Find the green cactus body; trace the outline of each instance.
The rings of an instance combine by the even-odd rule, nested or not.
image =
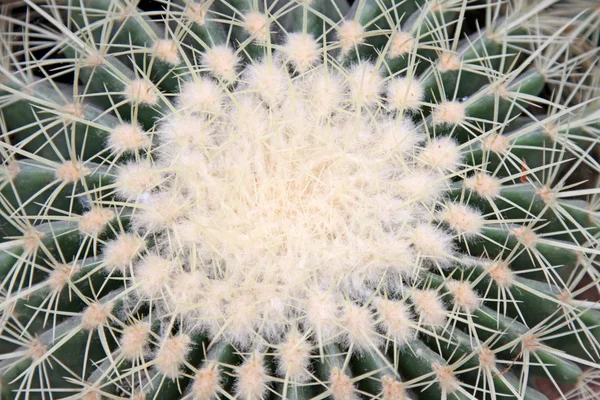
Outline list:
[[[589,292],[599,293],[598,147],[600,132],[597,11],[570,12],[563,2],[440,0],[371,1],[321,0],[168,0],[139,2],[126,0],[29,0],[0,6],[0,158],[0,392],[3,399],[318,399],[545,399],[550,395],[535,384],[542,378],[563,398],[589,397],[600,377],[600,312]]]

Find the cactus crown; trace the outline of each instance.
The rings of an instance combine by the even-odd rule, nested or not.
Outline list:
[[[358,0],[351,6],[344,0],[215,1],[165,0],[147,4],[123,0],[30,0],[4,6],[0,24],[0,152],[3,162],[0,192],[0,294],[2,302],[0,389],[7,398],[138,399],[381,399],[495,398],[545,399],[535,380],[542,377],[561,397],[576,397],[592,391],[600,370],[600,312],[584,293],[599,293],[597,156],[600,128],[598,102],[598,27],[595,9],[567,9],[556,1]]]

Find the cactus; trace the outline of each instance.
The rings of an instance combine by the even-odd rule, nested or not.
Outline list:
[[[560,398],[593,397],[600,377],[600,313],[593,296],[600,293],[598,188],[600,120],[598,101],[598,25],[591,12],[569,9],[556,1],[388,0],[225,0],[164,0],[141,3],[131,0],[27,0],[4,5],[0,19],[0,154],[3,160],[0,184],[0,349],[0,389],[3,399],[361,399],[547,399],[548,392],[536,384],[543,379]]]

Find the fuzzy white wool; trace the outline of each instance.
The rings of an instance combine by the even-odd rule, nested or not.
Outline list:
[[[292,382],[301,383],[310,379],[309,369],[311,348],[310,343],[295,330],[288,334],[283,343],[281,343],[277,351],[277,369],[280,376],[289,378]]]
[[[252,343],[253,335],[260,317],[259,310],[256,304],[257,300],[253,293],[248,291],[243,291],[240,293],[232,293],[232,297],[225,308],[225,313],[228,317],[226,323],[229,327],[227,340],[235,344],[239,347],[243,349],[249,348]]]
[[[127,360],[134,360],[142,356],[148,350],[150,327],[148,323],[140,322],[124,328],[120,341],[120,346],[123,357]]]
[[[411,298],[416,311],[420,316],[420,321],[424,324],[438,327],[444,324],[445,321],[448,314],[440,298],[435,290],[413,290],[411,294]]]
[[[381,379],[383,388],[383,400],[403,400],[408,398],[406,393],[405,384],[389,376],[385,376]]]
[[[514,284],[515,280],[515,276],[509,265],[504,262],[494,262],[487,266],[487,271],[495,283],[502,289],[508,289]]]
[[[65,183],[71,183],[76,182],[89,175],[92,172],[86,167],[77,161],[73,160],[71,161],[67,161],[57,167],[55,173],[56,179]]]
[[[330,388],[331,394],[334,400],[358,400],[359,397],[349,376],[337,367],[333,367],[331,371],[330,378]]]
[[[410,235],[410,239],[420,255],[427,258],[438,259],[443,263],[452,253],[452,238],[444,231],[435,227],[430,224],[418,224],[412,231]]]
[[[340,306],[331,295],[324,293],[320,293],[309,297],[306,307],[306,316],[308,328],[311,328],[315,335],[320,340],[325,340],[336,335],[339,332],[340,328],[337,323],[340,313]]]
[[[127,84],[124,90],[124,95],[127,100],[132,103],[135,104],[156,105],[158,102],[158,95],[157,90],[152,83],[142,79],[136,79]]]
[[[337,30],[338,39],[341,47],[342,54],[345,54],[364,42],[364,37],[365,29],[358,21],[350,20],[341,23]]]
[[[112,210],[98,207],[94,207],[82,215],[78,223],[78,227],[81,232],[87,235],[95,237],[96,236],[103,232],[109,222],[115,218],[115,214]]]
[[[393,109],[408,111],[417,111],[421,106],[424,96],[424,90],[419,81],[415,78],[400,77],[392,80],[388,83],[387,90],[387,98],[390,105]]]
[[[346,305],[343,310],[341,316],[347,344],[353,344],[356,351],[367,352],[379,347],[380,339],[376,332],[375,325],[371,311],[366,307],[362,307],[352,303]]]
[[[434,169],[444,172],[453,171],[457,170],[463,158],[457,143],[454,139],[447,137],[439,137],[430,141],[422,150],[419,158],[422,163]]]
[[[428,204],[436,201],[442,192],[442,178],[434,172],[423,169],[414,169],[399,177],[397,181],[397,186],[399,193],[403,198]]]
[[[500,195],[501,186],[501,182],[496,178],[486,174],[487,173],[477,173],[472,176],[464,180],[465,187],[475,192],[483,197],[487,197],[492,199]]]
[[[405,54],[411,51],[415,45],[416,41],[412,34],[405,32],[400,31],[396,32],[392,39],[389,50],[389,54],[391,58],[395,58]]]
[[[414,337],[414,333],[412,316],[408,306],[402,301],[382,299],[377,302],[376,307],[379,323],[384,333],[400,344],[407,343]]]
[[[446,208],[439,213],[439,219],[446,221],[451,228],[458,233],[463,235],[470,236],[478,234],[482,228],[485,220],[480,211],[466,205],[461,204],[449,203]]]
[[[233,81],[236,76],[236,69],[240,59],[231,48],[225,45],[219,45],[207,50],[202,57],[202,62],[207,68],[211,72],[217,77],[225,80],[226,81]]]
[[[155,255],[150,255],[150,256],[141,261],[135,268],[134,278],[139,285],[138,290],[143,297],[149,299],[153,299],[162,295],[169,282],[170,277],[174,268],[171,261]]]
[[[155,364],[158,372],[170,379],[175,379],[180,375],[182,366],[186,359],[191,348],[192,340],[188,335],[182,334],[164,340],[157,352],[155,356]]]
[[[224,100],[222,88],[217,83],[210,79],[198,77],[195,77],[193,80],[185,82],[182,87],[179,97],[179,100],[183,111],[194,112],[198,113],[205,112],[212,114],[214,114],[220,111]]]
[[[404,280],[435,263],[446,267],[452,255],[452,236],[436,223],[434,208],[439,205],[450,182],[444,171],[458,167],[460,156],[453,141],[425,141],[426,134],[408,118],[388,110],[395,108],[384,94],[383,78],[373,63],[363,62],[353,66],[348,76],[319,64],[320,57],[308,57],[313,65],[303,74],[290,73],[289,63],[299,71],[302,63],[289,54],[255,62],[244,70],[237,71],[237,56],[227,47],[212,47],[201,62],[214,73],[187,81],[175,103],[182,108],[164,117],[156,129],[158,145],[150,157],[119,167],[116,183],[118,195],[136,205],[132,227],[139,237],[151,234],[156,260],[128,245],[109,242],[105,251],[106,266],[127,273],[134,264],[132,280],[141,296],[153,299],[159,313],[180,315],[184,323],[230,341],[243,349],[256,345],[258,336],[280,344],[290,324],[296,324],[319,342],[343,338],[360,350],[380,345],[378,327],[404,342],[411,334],[409,312],[380,306],[376,311],[355,305],[355,301],[367,302],[375,290],[403,291]],[[288,46],[293,47],[306,37],[289,37]],[[164,269],[158,259],[174,261]],[[239,76],[238,83],[227,82]]]
[[[147,162],[140,163],[131,163],[120,167],[116,180],[117,192],[120,196],[126,199],[135,198],[152,189],[160,183],[160,173]]]
[[[321,46],[312,35],[300,33],[290,33],[283,47],[283,51],[286,55],[289,62],[293,65],[295,69],[301,72],[304,72],[308,70],[317,63],[321,55]]]
[[[475,291],[471,286],[471,282],[466,282],[454,280],[449,280],[446,284],[447,288],[453,296],[456,304],[461,307],[468,312],[472,312],[479,308],[481,301],[479,297]]]
[[[73,275],[79,272],[81,269],[80,267],[74,264],[57,264],[54,268],[50,273],[47,280],[49,287],[54,291],[58,292],[62,290]]]
[[[130,265],[140,253],[144,244],[143,240],[135,234],[125,233],[120,235],[114,240],[110,241],[105,245],[103,254],[105,267],[110,270],[115,268],[124,274],[126,274]]]
[[[139,124],[134,124],[124,123],[118,125],[111,130],[108,140],[109,147],[118,152],[129,152],[144,149],[150,144],[150,137]]]
[[[152,232],[155,231],[163,231],[171,226],[185,215],[186,210],[190,207],[187,203],[187,199],[168,193],[158,193],[160,194],[150,195],[140,205],[140,210],[133,216],[133,225],[138,229]]]
[[[243,17],[243,25],[246,30],[259,42],[263,42],[267,41],[269,33],[269,25],[268,18],[265,14],[258,12],[250,12]]]
[[[304,91],[307,97],[307,104],[310,108],[311,112],[315,112],[320,117],[326,117],[330,116],[332,112],[342,109],[342,104],[347,98],[346,88],[347,84],[345,79],[337,72],[333,70],[326,70],[320,68],[315,70],[312,73],[308,72],[306,78],[301,82],[305,84]]]
[[[376,67],[375,64],[368,62],[361,62],[353,67],[349,73],[348,80],[351,92],[351,98],[357,105],[374,105],[380,98],[381,93],[383,89],[383,79]]]
[[[213,128],[211,126],[210,120],[201,116],[193,115],[186,115],[180,117],[169,119],[161,126],[160,133],[160,143],[167,143],[171,146],[176,146],[180,149],[185,149],[204,148],[212,143]]]
[[[256,64],[248,66],[241,79],[242,84],[249,91],[257,93],[268,105],[274,105],[284,97],[288,88],[290,78],[284,68],[272,61],[260,62]]]
[[[452,393],[458,389],[460,385],[460,383],[456,377],[454,372],[450,366],[446,365],[441,365],[434,363],[432,367],[436,374],[437,379],[439,383],[443,390],[447,393]]]
[[[81,319],[81,325],[83,329],[88,330],[93,330],[98,328],[101,326],[106,324],[113,307],[113,304],[109,303],[105,304],[97,303],[92,303],[82,312]]]
[[[464,123],[466,119],[466,107],[461,103],[457,101],[444,101],[437,105],[432,114],[433,122],[440,125],[458,125]]]
[[[261,399],[267,390],[268,377],[262,356],[257,352],[253,352],[237,369],[236,391],[239,398],[245,400],[252,400]]]
[[[179,55],[179,51],[175,42],[171,40],[160,40],[155,43],[154,48],[154,53],[158,59],[162,61],[172,65],[178,65],[181,61]]]
[[[192,395],[194,400],[211,400],[217,398],[218,393],[220,386],[220,370],[218,366],[215,362],[209,362],[208,364],[197,372],[192,385]]]

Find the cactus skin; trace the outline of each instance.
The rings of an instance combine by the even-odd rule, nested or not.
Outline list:
[[[3,6],[0,21],[0,152],[3,162],[0,183],[0,391],[2,399],[362,399],[548,399],[535,384],[544,378],[560,398],[591,398],[600,378],[600,312],[593,296],[600,294],[598,187],[600,127],[597,11],[574,15],[560,2],[437,0],[388,1],[304,0],[155,1],[151,12],[125,0],[33,0]]]

